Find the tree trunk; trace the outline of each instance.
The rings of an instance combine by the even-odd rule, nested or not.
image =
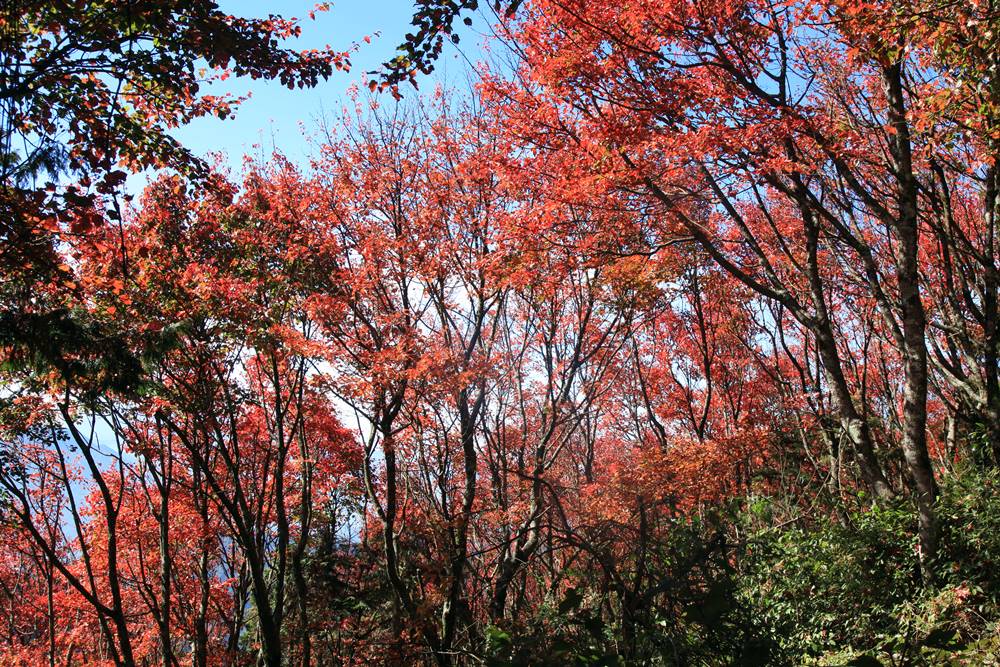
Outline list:
[[[896,169],[898,218],[895,225],[897,234],[896,263],[898,296],[904,347],[902,351],[905,375],[903,416],[903,452],[914,485],[919,516],[919,531],[921,571],[926,582],[933,578],[929,565],[937,553],[937,531],[934,505],[937,495],[937,488],[927,448],[926,431],[928,386],[926,340],[926,317],[919,291],[919,268],[918,264],[919,232],[917,201],[917,184],[913,172],[909,130],[904,104],[901,63],[897,62],[884,70],[883,76],[888,104],[888,116],[894,140],[891,144]]]

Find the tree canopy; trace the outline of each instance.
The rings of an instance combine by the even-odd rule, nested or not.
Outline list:
[[[430,72],[457,20],[470,19],[477,2],[418,1],[400,56],[352,94],[302,163],[276,150],[231,170],[208,164],[171,138],[170,129],[201,115],[227,116],[238,100],[211,96],[204,84],[231,74],[308,87],[350,65],[350,51],[294,51],[281,44],[301,29],[295,19],[226,17],[213,2],[16,3],[3,10],[3,231],[0,235],[0,663],[35,665],[670,665],[993,665],[999,652],[1000,276],[997,229],[1000,218],[999,13],[988,1],[528,0],[496,6],[490,49],[502,66],[481,64],[472,92],[400,93],[395,85]],[[125,176],[147,168],[160,169],[138,197],[124,191]]]

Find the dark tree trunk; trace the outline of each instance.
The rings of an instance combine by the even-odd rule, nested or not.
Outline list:
[[[937,530],[934,506],[937,495],[937,488],[927,448],[926,430],[928,383],[926,343],[926,317],[919,291],[919,268],[918,264],[919,232],[917,201],[917,185],[913,170],[909,130],[905,108],[901,64],[897,63],[885,69],[883,75],[888,104],[888,117],[893,130],[892,151],[896,169],[898,218],[895,225],[897,238],[896,255],[897,286],[902,334],[905,377],[903,417],[903,452],[914,486],[919,516],[919,538],[921,550],[921,569],[925,580],[933,579],[929,564],[937,554]]]

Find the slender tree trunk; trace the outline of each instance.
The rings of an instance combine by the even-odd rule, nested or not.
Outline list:
[[[929,564],[937,554],[937,530],[934,506],[937,495],[937,488],[927,448],[926,429],[928,384],[926,342],[926,317],[919,291],[919,227],[917,203],[917,184],[913,172],[909,127],[906,117],[902,79],[902,65],[898,62],[884,70],[883,75],[888,104],[888,115],[893,137],[892,150],[896,169],[898,218],[895,225],[897,234],[896,263],[898,298],[904,347],[902,351],[905,375],[903,416],[903,452],[914,485],[919,516],[919,538],[921,550],[921,568],[925,581],[933,579]]]
[[[195,645],[192,657],[194,667],[208,667],[208,645],[207,616],[210,592],[208,552],[203,547],[199,562],[200,596],[195,623]]]
[[[502,619],[505,615],[509,590],[517,574],[534,552],[539,544],[540,530],[540,510],[542,503],[542,484],[535,479],[532,489],[532,497],[527,521],[520,528],[512,544],[504,550],[498,570],[498,575],[495,582],[490,604],[491,616],[494,620]]]
[[[261,650],[258,660],[258,665],[269,667],[282,667],[282,657],[281,630],[279,617],[273,610],[262,562],[254,555],[250,567],[252,596],[258,619],[258,628],[261,644]]]
[[[1000,344],[1000,314],[998,310],[998,290],[997,269],[995,259],[996,226],[1000,220],[1000,158],[995,158],[986,176],[986,189],[984,205],[987,228],[985,253],[983,309],[984,325],[984,365],[985,405],[984,415],[988,441],[994,465],[1000,467],[1000,368],[998,368],[998,348]]]
[[[298,432],[299,450],[299,458],[301,462],[300,482],[301,486],[299,511],[300,533],[292,555],[292,573],[296,594],[299,621],[300,667],[309,667],[312,662],[309,620],[308,588],[305,576],[303,559],[310,540],[312,504],[312,469],[311,456],[302,424],[300,423]]]
[[[159,553],[161,597],[160,623],[159,625],[163,667],[171,667],[173,660],[173,655],[171,647],[171,628],[170,624],[171,606],[171,559],[169,549],[169,498],[167,489],[161,488],[159,515]],[[163,484],[170,483],[164,479]]]
[[[468,529],[475,498],[478,469],[477,453],[475,447],[475,424],[483,398],[482,392],[477,397],[475,403],[470,410],[468,389],[462,389],[458,395],[457,402],[459,407],[461,440],[463,452],[465,478],[462,498],[461,513],[457,520],[453,538],[449,593],[442,613],[443,623],[441,647],[443,651],[451,651],[459,623],[467,618],[465,603],[463,599],[466,563],[468,556]]]
[[[867,485],[879,498],[886,499],[893,497],[894,493],[884,473],[876,455],[870,429],[867,423],[858,411],[841,367],[835,341],[826,327],[814,331],[817,341],[818,350],[830,388],[833,407],[843,431],[854,447],[862,477]]]
[[[194,649],[192,653],[192,667],[207,667],[208,661],[208,643],[207,620],[210,591],[209,554],[203,538],[199,542],[199,547],[201,551],[199,559],[199,573],[200,595],[195,620],[195,626]],[[207,532],[208,522],[208,498],[202,482],[201,473],[196,466],[193,470],[193,487],[192,494],[195,507],[201,521],[202,530]]]
[[[47,608],[48,655],[49,667],[55,667],[55,650],[56,646],[55,637],[55,624],[54,593],[53,589],[54,583],[54,577],[53,566],[47,557],[44,562],[45,564],[46,586]]]
[[[816,341],[817,350],[830,389],[833,406],[844,432],[853,445],[864,481],[877,497],[884,499],[891,498],[894,493],[885,476],[876,454],[869,426],[858,409],[845,376],[826,301],[824,285],[819,262],[819,248],[820,228],[808,196],[806,187],[799,173],[791,175],[793,191],[802,219],[806,238],[807,250],[806,274],[814,315],[803,322],[812,332]],[[795,157],[794,149],[789,145],[789,157]]]

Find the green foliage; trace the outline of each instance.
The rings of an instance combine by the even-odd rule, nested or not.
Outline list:
[[[133,349],[129,348],[113,323],[101,321],[83,309],[61,308],[39,313],[31,313],[10,311],[0,312],[0,347],[5,348],[6,356],[0,364],[0,370],[13,375],[22,383],[37,382],[73,387],[83,398],[92,399],[111,393],[130,395],[146,391],[149,385],[144,381],[145,369],[179,344],[180,337],[191,324],[186,321],[175,322],[158,331],[146,332]]]
[[[1000,574],[995,561],[1000,545],[1000,502],[995,471],[986,473],[967,470],[944,478],[939,504],[941,552],[935,586],[923,586],[918,572],[914,511],[903,502],[873,508],[850,515],[848,524],[826,520],[811,526],[765,530],[750,540],[743,558],[739,595],[780,645],[786,660],[794,664],[858,665],[897,664],[990,664],[998,643],[997,627]]]
[[[854,516],[855,526],[845,526],[829,523],[807,529],[793,528],[765,533],[752,542],[747,551],[747,571],[742,582],[744,596],[748,603],[756,604],[763,619],[785,649],[799,655],[817,655],[844,645],[856,645],[866,648],[878,645],[881,634],[892,625],[892,608],[913,596],[920,583],[914,555],[915,546],[909,526],[910,515],[900,508],[876,508]]]
[[[942,485],[941,494],[938,510],[941,523],[941,541],[944,552],[941,559],[946,565],[939,568],[945,581],[957,584],[964,582],[978,581],[989,584],[1000,596],[1000,494],[1000,480],[996,469],[981,471],[969,469],[948,476]]]
[[[0,345],[8,350],[3,370],[14,371],[25,371],[38,375],[54,372],[64,381],[78,386],[95,395],[104,390],[126,391],[136,386],[142,373],[141,363],[126,348],[121,341],[109,333],[105,326],[81,312],[73,312],[68,309],[60,309],[41,313],[31,313],[11,311],[0,312]]]

